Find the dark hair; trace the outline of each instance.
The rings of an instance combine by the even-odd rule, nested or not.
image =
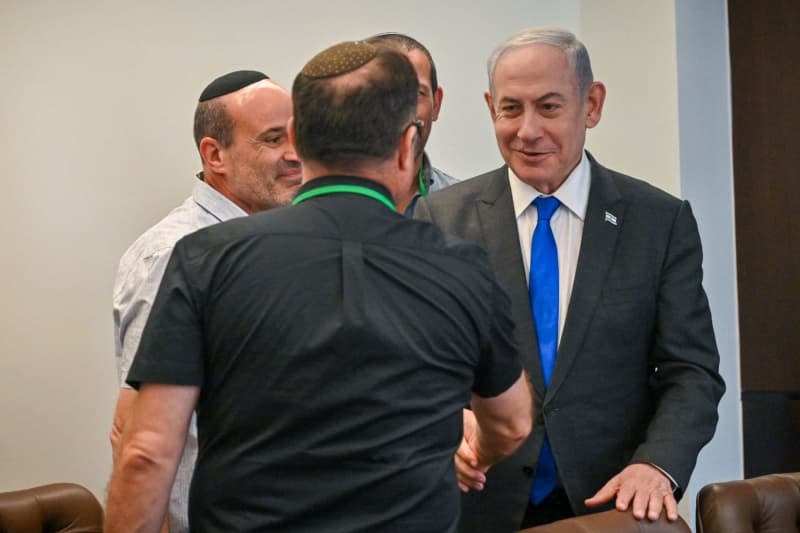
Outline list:
[[[392,32],[388,32],[374,35],[365,40],[372,44],[382,44],[396,47],[405,51],[418,50],[424,53],[429,62],[430,68],[430,76],[431,90],[435,93],[438,87],[438,81],[436,68],[432,56],[427,48],[421,43],[415,39],[405,34]]]
[[[418,81],[413,67],[403,53],[380,46],[374,58],[358,69],[339,76],[314,77],[301,73],[295,78],[292,89],[296,149],[300,158],[331,165],[347,165],[363,163],[367,159],[385,160],[398,148],[402,132],[414,121],[417,103]]]
[[[224,147],[229,147],[233,141],[233,137],[234,121],[228,112],[225,104],[217,100],[211,100],[198,103],[194,117],[194,136],[195,142],[198,148],[203,137],[210,137],[215,139]]]

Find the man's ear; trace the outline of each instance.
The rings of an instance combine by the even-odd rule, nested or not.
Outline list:
[[[414,172],[416,165],[416,156],[418,152],[416,145],[420,140],[417,126],[411,124],[405,131],[401,139],[398,151],[398,168],[402,171],[407,171]]]
[[[493,123],[496,118],[496,112],[492,96],[487,90],[484,94],[484,98],[489,110],[492,121]]]
[[[585,102],[586,116],[586,128],[592,128],[598,124],[601,118],[606,92],[605,86],[600,82],[593,82],[588,89]]]
[[[198,148],[203,162],[213,171],[218,174],[223,174],[225,165],[226,165],[225,158],[224,149],[218,141],[211,137],[203,137],[200,141]]]
[[[433,96],[434,98],[433,112],[432,117],[432,121],[437,121],[440,111],[443,99],[443,94],[444,94],[442,86],[438,86]]]

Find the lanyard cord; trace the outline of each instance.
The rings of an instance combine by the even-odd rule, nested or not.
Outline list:
[[[396,207],[393,201],[380,192],[370,188],[358,185],[352,185],[342,184],[340,185],[333,185],[323,186],[306,191],[300,194],[293,200],[292,205],[296,205],[308,199],[319,196],[342,193],[348,193],[359,194],[379,201],[388,207],[393,211],[396,211]]]
[[[422,165],[418,173],[418,178],[420,195],[424,197],[428,194],[428,189],[427,184],[424,179],[423,170]]]

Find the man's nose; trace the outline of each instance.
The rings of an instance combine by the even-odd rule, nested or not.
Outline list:
[[[541,118],[533,110],[527,110],[522,114],[520,126],[517,132],[517,136],[522,140],[527,142],[537,140],[542,134],[542,125]]]
[[[296,152],[293,146],[289,144],[286,150],[283,155],[283,159],[287,161],[294,162],[298,162],[299,160]]]

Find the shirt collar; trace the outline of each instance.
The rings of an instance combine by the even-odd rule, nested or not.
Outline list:
[[[220,221],[225,221],[234,218],[245,216],[248,214],[237,205],[205,182],[203,178],[203,173],[201,172],[196,175],[197,179],[192,190],[192,198],[199,206]]]
[[[552,195],[577,216],[580,220],[584,220],[588,203],[590,184],[590,166],[585,150],[580,161],[564,182]],[[530,205],[535,198],[544,195],[518,178],[509,166],[508,171],[509,181],[514,207],[515,217],[519,217]]]

